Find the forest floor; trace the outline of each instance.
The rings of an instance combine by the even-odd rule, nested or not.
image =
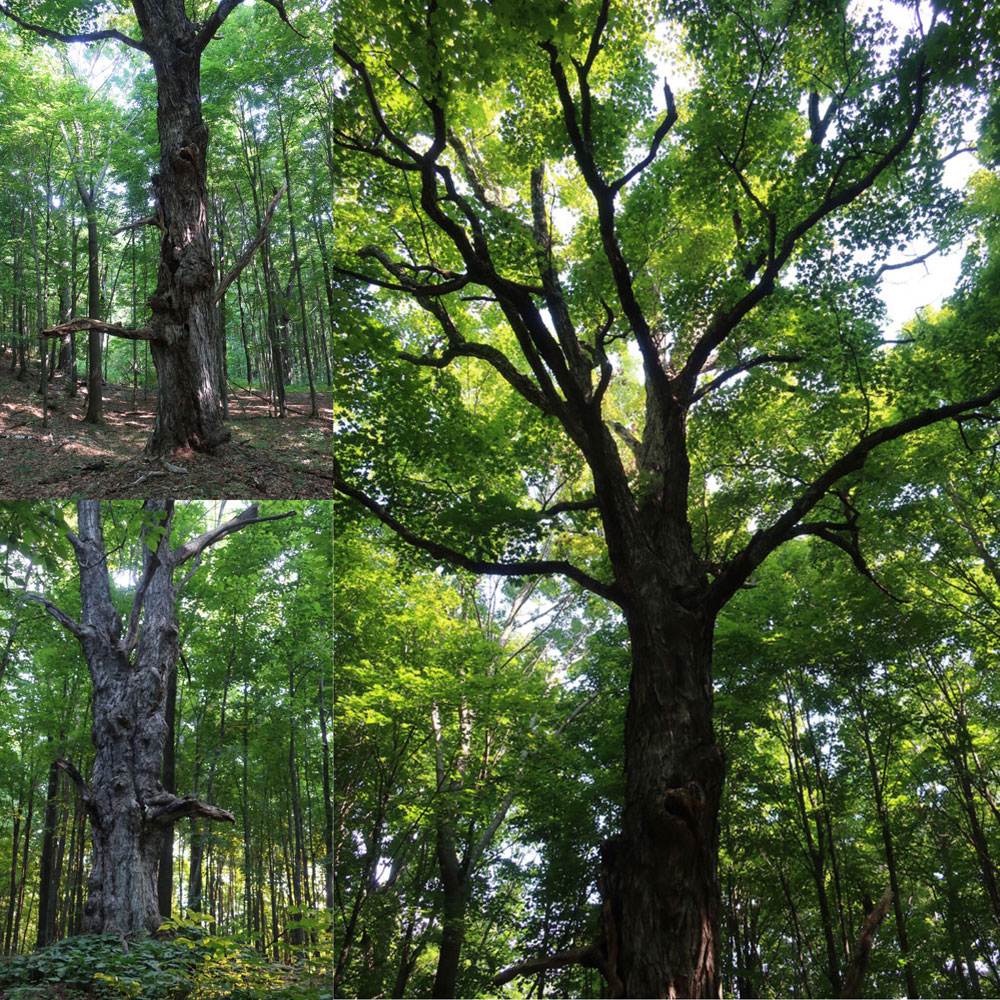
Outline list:
[[[42,398],[37,392],[38,375],[19,383],[9,369],[9,357],[0,364],[0,497],[11,499],[47,499],[141,497],[153,492],[177,498],[297,498],[328,497],[332,491],[332,401],[329,395],[319,398],[320,419],[309,419],[309,394],[287,395],[288,417],[273,419],[266,398],[230,387],[230,442],[215,456],[182,451],[168,458],[170,468],[142,453],[152,433],[156,392],[150,392],[144,401],[140,389],[133,408],[131,385],[109,384],[104,385],[104,423],[98,427],[81,422],[86,403],[86,386],[81,384],[76,399],[67,398],[62,374],[50,382],[48,427],[42,428]]]

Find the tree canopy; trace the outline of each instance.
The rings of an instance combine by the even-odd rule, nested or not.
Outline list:
[[[332,183],[327,137],[332,126],[330,13],[313,4],[171,4],[171,16],[149,18],[153,4],[91,4],[0,5],[1,92],[11,113],[0,140],[5,168],[0,172],[0,241],[6,266],[0,283],[0,354],[4,361],[4,394],[12,406],[0,429],[8,496],[43,477],[55,483],[51,496],[70,495],[80,491],[74,471],[99,456],[109,466],[116,451],[167,453],[182,445],[182,439],[196,452],[222,446],[226,428],[254,416],[275,416],[275,421],[257,421],[252,433],[239,436],[230,473],[254,463],[253,450],[284,457],[301,469],[297,488],[276,469],[275,496],[328,490],[328,475],[308,486],[320,454],[327,461],[333,315],[329,244],[332,242]],[[188,469],[189,495],[214,495],[195,469]],[[197,54],[185,62],[162,54],[175,43]],[[167,110],[185,103],[187,127],[168,120]],[[121,492],[109,469],[102,495]],[[86,383],[85,400],[74,401],[82,379]]]
[[[343,778],[338,980],[357,996],[404,987],[435,996],[522,994],[649,996],[858,995],[857,991],[985,995],[991,990],[996,827],[986,666],[996,656],[997,512],[995,496],[1000,344],[996,315],[996,11],[984,4],[670,3],[445,2],[357,5],[335,30],[340,112],[332,133],[339,226],[333,268],[343,311],[337,357],[335,487],[341,498],[344,715],[352,762]],[[915,312],[901,331],[885,325],[884,282],[950,248],[965,248],[961,281],[944,305]],[[491,759],[489,734],[519,723],[519,756]],[[530,682],[518,673],[546,614],[553,618]],[[966,186],[945,183],[947,166],[966,158]],[[380,634],[393,606],[412,624]],[[469,760],[491,797],[469,789]],[[974,891],[984,924],[958,901]],[[948,839],[946,813],[969,847]]]

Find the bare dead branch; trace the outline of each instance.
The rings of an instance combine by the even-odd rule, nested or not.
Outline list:
[[[163,825],[170,824],[181,818],[188,817],[201,817],[219,821],[235,823],[235,818],[232,813],[219,807],[202,802],[193,796],[178,797],[167,792],[160,792],[143,803],[145,815],[148,821]]]
[[[284,186],[276,192],[266,212],[260,229],[256,236],[250,242],[232,268],[220,282],[217,287],[213,303],[218,304],[231,284],[247,265],[256,251],[263,243],[266,238],[269,225],[276,207],[285,190]]]
[[[91,790],[76,767],[70,761],[60,758],[55,761],[55,765],[65,772],[79,789],[83,795],[85,801],[89,800],[91,796]]]
[[[602,965],[596,944],[565,950],[546,957],[528,960],[508,967],[497,974],[491,982],[496,986],[501,986],[520,976],[531,975],[542,970],[558,968],[576,964],[591,968],[600,968]]]
[[[162,217],[155,213],[121,227],[115,231],[112,235],[118,235],[122,233],[140,228],[145,225],[154,225],[162,229]]]
[[[869,280],[873,283],[878,281],[882,274],[888,271],[900,269],[923,263],[929,259],[933,255],[942,251],[943,247],[935,247],[925,253],[907,260],[888,264],[882,264],[874,273]]]
[[[105,322],[100,320],[83,317],[79,317],[39,332],[42,337],[60,337],[72,332],[77,332],[85,330],[95,330],[125,339],[136,340],[150,340],[154,339],[152,332],[148,327],[137,328],[127,328]]]
[[[282,519],[296,515],[294,510],[280,514],[258,517],[258,507],[255,502],[236,517],[213,529],[183,544],[173,551],[171,561],[174,568],[178,567],[190,558],[197,556],[206,549],[223,538],[252,524]]]

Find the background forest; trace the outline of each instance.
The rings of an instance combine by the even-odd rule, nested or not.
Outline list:
[[[989,4],[537,3],[441,3],[359,4],[337,33],[342,121],[334,133],[340,196],[335,282],[350,303],[337,365],[336,578],[335,992],[343,996],[523,997],[693,994],[620,991],[630,969],[606,934],[626,907],[653,914],[649,896],[608,893],[609,856],[627,821],[628,726],[647,743],[685,713],[671,700],[687,679],[680,669],[661,688],[674,716],[634,708],[650,681],[635,650],[641,596],[666,592],[650,619],[678,632],[734,571],[772,544],[715,606],[710,712],[726,772],[718,813],[718,974],[725,997],[1000,996],[1000,413],[1000,192],[995,10]],[[884,279],[950,248],[964,261],[953,293],[931,309],[916,278],[905,324],[885,322]],[[689,971],[652,932],[643,943],[665,991]],[[944,183],[945,164],[967,157],[962,188]],[[654,573],[684,559],[693,548],[698,573]]]
[[[2,428],[10,484],[38,478],[40,461],[66,457],[16,444],[42,425],[39,330],[88,314],[125,328],[142,327],[150,313],[146,302],[156,286],[161,234],[155,223],[154,189],[160,153],[157,131],[157,86],[148,56],[113,39],[68,45],[20,28],[6,16],[0,18],[0,96],[7,111],[0,135],[0,383],[9,403]],[[221,300],[223,400],[226,419],[255,414],[305,417],[329,416],[334,298],[328,247],[332,240],[332,69],[329,58],[330,13],[321,2],[288,4],[297,35],[267,3],[245,3],[235,10],[205,53],[201,68],[202,113],[209,130],[209,224],[218,279],[231,270],[269,217],[267,238]],[[118,449],[145,441],[120,414],[156,408],[156,374],[148,342],[101,334],[100,366],[108,408],[117,413]],[[95,393],[85,399],[89,366],[88,333],[46,339],[47,371],[57,436],[70,453],[77,449],[57,416],[64,411],[96,422],[102,415]],[[67,33],[98,24],[94,12],[49,2],[15,9],[36,23]],[[300,421],[299,446],[325,449],[328,428]],[[247,439],[269,447],[267,435],[284,433],[261,421]],[[137,33],[129,14],[106,13],[100,24],[119,24]],[[206,15],[209,5],[191,5],[191,18]],[[114,439],[97,435],[96,446],[114,448]],[[93,303],[87,301],[91,269],[94,273]],[[276,437],[270,446],[288,447]]]
[[[200,988],[305,998],[329,995],[330,935],[326,917],[332,892],[329,846],[332,828],[330,801],[330,504],[262,502],[262,516],[294,510],[296,516],[255,527],[216,546],[182,590],[178,606],[182,659],[177,667],[174,724],[164,765],[164,784],[230,810],[237,818],[233,826],[188,818],[175,824],[172,863],[160,861],[160,913],[174,917],[182,943],[146,942],[123,952],[119,940],[80,938],[90,854],[88,817],[77,788],[56,760],[69,761],[88,782],[94,751],[91,741],[91,680],[78,646],[24,591],[41,592],[64,607],[79,609],[78,582],[63,529],[76,523],[73,507],[5,503],[0,508],[0,571],[4,580],[0,616],[0,953],[0,995],[42,996],[42,986],[14,986],[51,978],[107,996],[180,997]],[[115,601],[127,603],[138,569],[138,504],[123,501],[103,507]],[[176,517],[178,537],[195,535],[233,516],[246,506],[244,502],[205,501],[180,505]],[[108,979],[101,994],[95,972]],[[54,949],[31,953],[64,938]]]

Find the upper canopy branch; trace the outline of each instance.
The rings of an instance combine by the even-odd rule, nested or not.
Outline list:
[[[79,42],[91,42],[109,39],[114,39],[145,53],[150,54],[150,48],[143,42],[135,40],[116,29],[105,29],[91,32],[71,33],[60,32],[25,20],[13,12],[7,4],[0,3],[0,13],[7,17],[18,25],[39,35],[66,43]]]
[[[463,337],[443,304],[432,300],[418,299],[419,304],[436,318],[447,336],[448,346],[441,355],[427,354],[419,356],[406,352],[400,352],[398,357],[413,364],[428,367],[443,368],[459,357],[479,358],[492,366],[510,386],[532,405],[544,413],[558,415],[564,411],[564,403],[549,380],[539,388],[529,377],[518,369],[502,351],[490,345],[468,341]]]
[[[620,178],[610,185],[610,192],[614,195],[649,166],[653,162],[664,139],[677,120],[677,112],[673,95],[668,83],[664,80],[663,89],[666,107],[666,115],[656,130],[647,155]]]
[[[198,555],[206,549],[228,535],[252,524],[287,518],[295,515],[295,510],[275,515],[259,516],[257,503],[253,503],[236,517],[202,534],[173,550],[171,558],[172,565],[176,568],[189,559]]]
[[[576,582],[585,589],[620,605],[622,597],[616,585],[605,583],[593,577],[567,561],[551,560],[528,560],[505,562],[475,559],[467,556],[445,545],[417,535],[404,526],[391,512],[376,500],[350,484],[342,477],[338,460],[334,459],[334,487],[337,491],[354,500],[377,516],[379,520],[406,542],[440,560],[476,573],[518,577],[532,575],[562,575]]]
[[[1000,383],[988,392],[956,403],[928,409],[868,434],[806,487],[799,496],[769,528],[757,531],[747,544],[725,567],[708,588],[707,604],[716,611],[720,610],[769,554],[783,542],[794,536],[803,519],[831,490],[840,479],[862,467],[869,453],[881,445],[938,422],[969,411],[985,408],[1000,398]]]
[[[717,376],[702,386],[691,396],[690,403],[692,404],[719,387],[737,375],[760,365],[773,362],[782,363],[794,363],[804,360],[804,355],[788,354],[773,354],[766,353],[756,356],[740,364],[725,370]]]
[[[623,254],[616,234],[614,201],[616,190],[606,183],[595,162],[592,142],[582,133],[578,113],[557,48],[550,40],[538,44],[549,55],[549,68],[563,112],[563,119],[577,165],[596,202],[603,250],[611,270],[620,304],[641,353],[647,382],[657,391],[665,390],[665,374],[660,361],[659,352],[648,323],[636,297],[631,273]],[[580,93],[584,116],[589,116],[590,93],[585,87]],[[585,80],[587,63],[578,67],[578,76]]]
[[[204,50],[229,15],[241,4],[243,0],[220,0],[216,8],[206,21],[202,24],[194,43],[195,50],[200,53]],[[265,0],[268,4],[276,9],[282,21],[301,37],[306,38],[290,22],[282,0]]]
[[[759,302],[772,293],[778,273],[787,262],[803,237],[833,212],[852,203],[873,185],[909,145],[924,114],[926,80],[925,57],[922,51],[916,58],[915,80],[912,93],[909,97],[910,113],[901,132],[882,156],[857,180],[836,190],[836,182],[847,163],[855,154],[850,151],[844,154],[819,205],[788,230],[778,246],[774,236],[769,237],[777,246],[756,284],[730,308],[718,311],[694,346],[677,378],[681,396],[691,400],[697,378],[706,360],[724,341],[740,322]]]

